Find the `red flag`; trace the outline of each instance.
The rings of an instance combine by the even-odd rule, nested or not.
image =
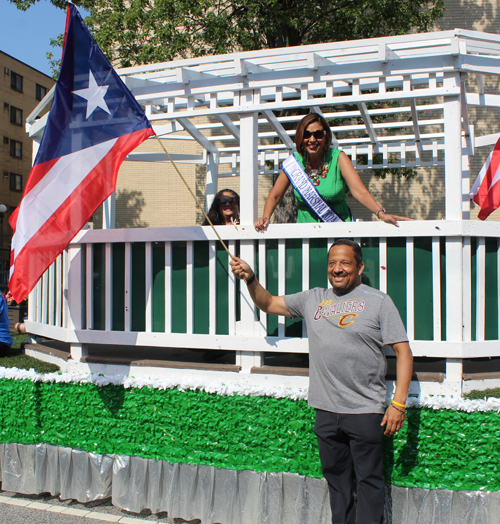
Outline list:
[[[482,208],[478,215],[479,219],[484,220],[494,211],[500,207],[500,137],[493,151],[491,152],[481,170],[473,186],[469,195],[473,200],[477,204]]]
[[[104,56],[91,36],[75,6],[71,3],[68,7],[70,13],[60,75],[56,85],[54,98],[42,139],[19,206],[11,216],[9,221],[14,230],[11,252],[11,266],[9,287],[17,302],[21,302],[29,293],[46,270],[87,222],[98,207],[114,191],[119,167],[126,156],[142,142],[155,133],[140,106]]]

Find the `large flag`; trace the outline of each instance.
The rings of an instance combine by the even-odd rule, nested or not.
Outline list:
[[[484,220],[494,211],[500,207],[500,137],[493,150],[488,157],[479,174],[473,186],[469,195],[472,200],[482,208],[478,215],[479,219]]]
[[[46,270],[82,228],[102,202],[111,195],[115,188],[118,169],[127,155],[154,132],[140,106],[105,57],[89,33],[76,7],[69,3],[65,40],[60,75],[56,85],[54,98],[42,139],[19,206],[11,216],[9,221],[14,231],[12,242],[9,287],[17,302],[23,301]]]

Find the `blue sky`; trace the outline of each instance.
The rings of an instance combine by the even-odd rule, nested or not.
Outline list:
[[[52,75],[46,53],[50,51],[58,58],[61,51],[50,46],[50,39],[56,37],[64,32],[66,16],[65,11],[56,8],[47,0],[41,0],[26,11],[19,10],[8,0],[0,0],[0,50],[50,76]],[[82,12],[84,19],[86,14]]]

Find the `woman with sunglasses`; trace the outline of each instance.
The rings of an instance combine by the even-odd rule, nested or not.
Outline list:
[[[324,118],[316,113],[310,113],[299,122],[295,137],[297,152],[289,157],[283,164],[283,169],[266,199],[263,216],[254,223],[256,231],[264,231],[270,223],[270,218],[276,206],[281,200],[291,181],[294,186],[295,199],[298,205],[297,223],[331,221],[353,221],[345,196],[348,189],[356,200],[383,221],[397,226],[397,221],[410,219],[387,213],[375,200],[363,183],[347,155],[339,150],[331,148],[332,136],[330,127]],[[318,192],[322,199],[317,198]]]
[[[239,223],[239,204],[240,202],[239,195],[231,189],[223,189],[217,193],[213,200],[209,210],[207,214],[213,225],[230,225]],[[209,225],[209,223],[207,219],[201,224],[204,226]]]

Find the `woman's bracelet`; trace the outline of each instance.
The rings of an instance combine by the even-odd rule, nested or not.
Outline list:
[[[271,220],[267,217],[262,217],[262,220],[266,220],[269,221]]]
[[[395,404],[395,405],[400,407],[402,408],[406,408],[406,405],[404,404],[399,403],[394,400],[392,400],[391,403]]]
[[[386,210],[384,208],[380,208],[374,213],[377,218],[378,220],[379,218],[379,214],[382,212],[386,213]]]

